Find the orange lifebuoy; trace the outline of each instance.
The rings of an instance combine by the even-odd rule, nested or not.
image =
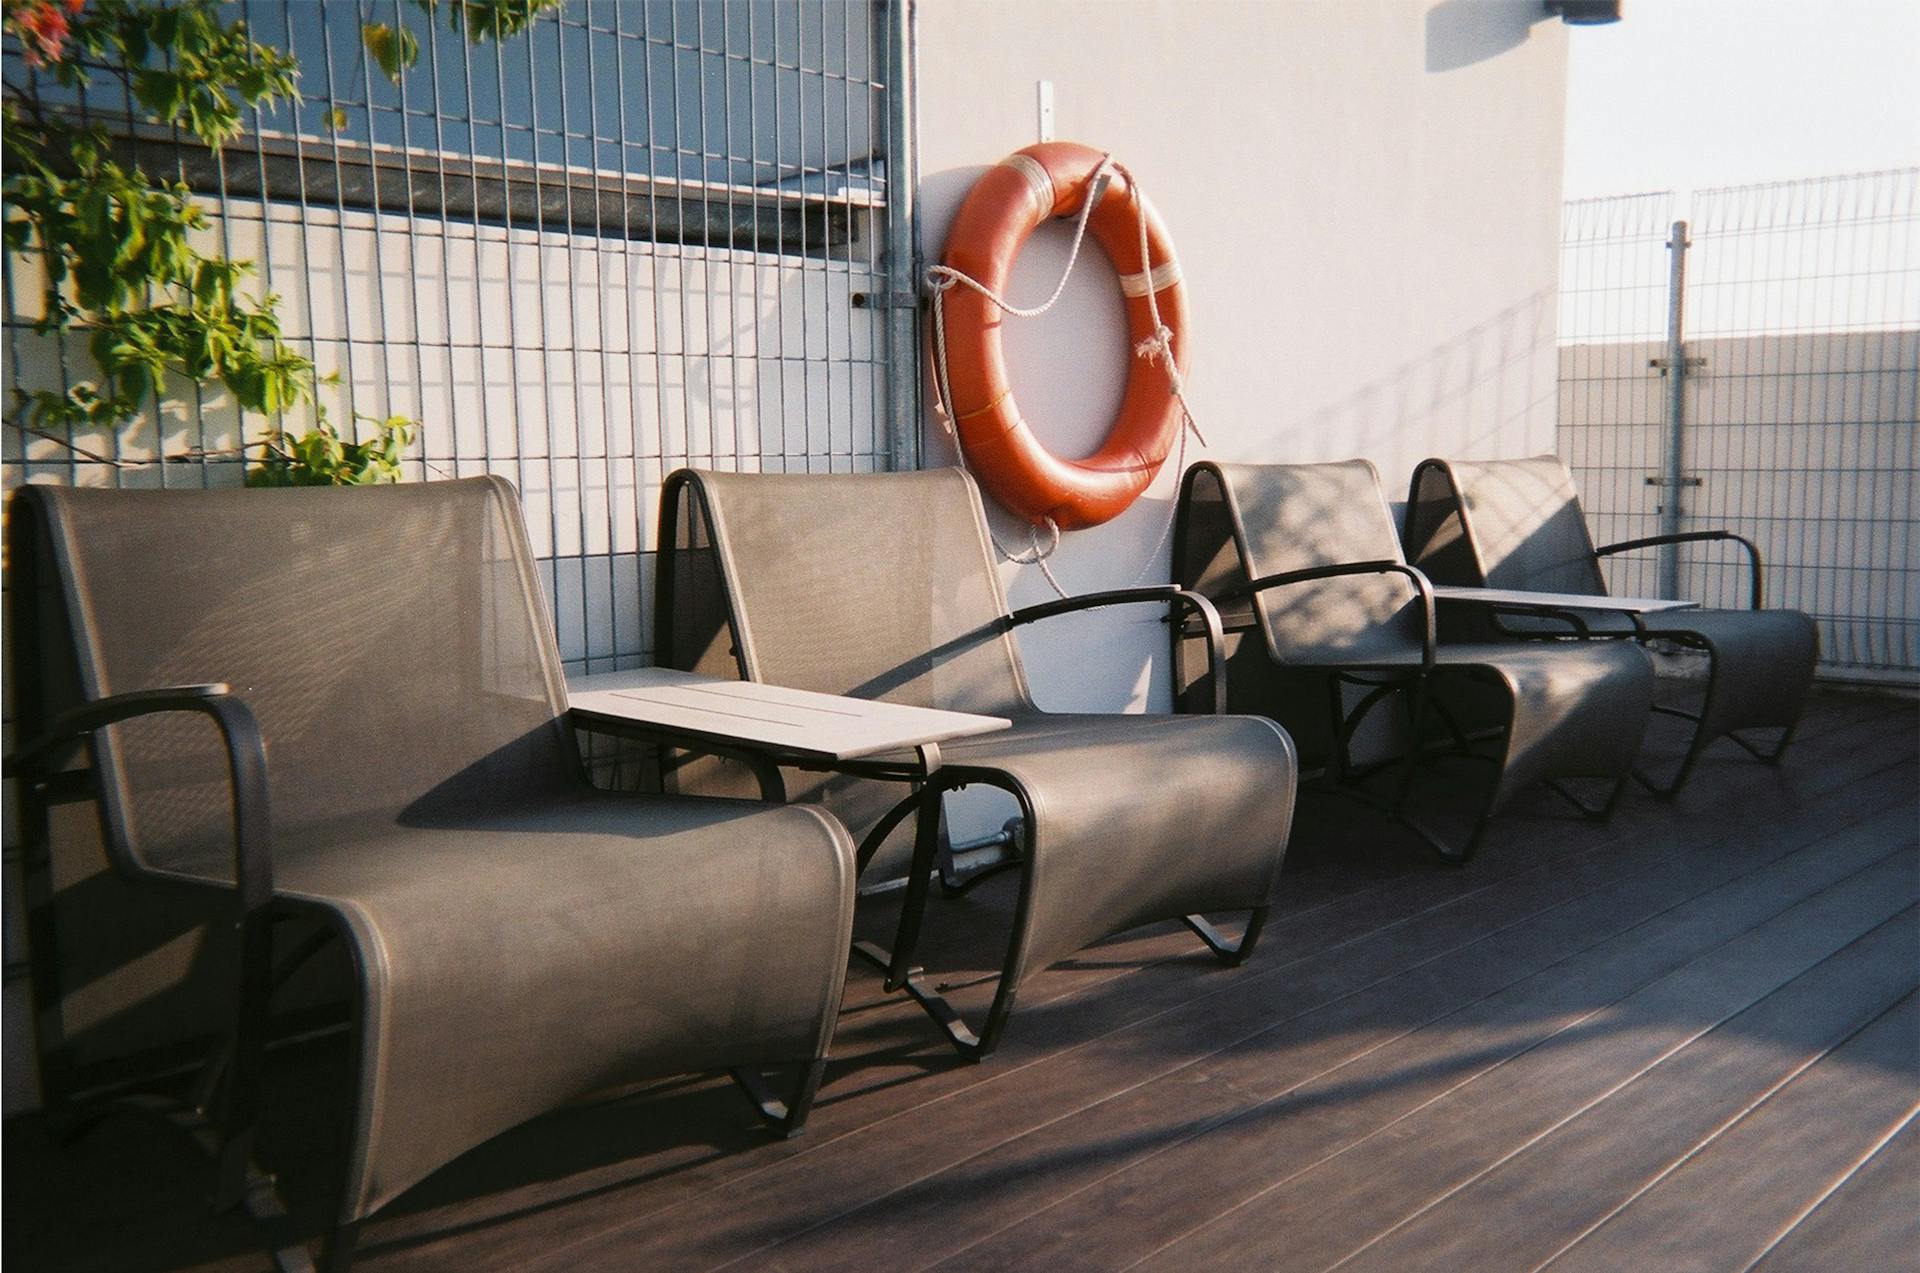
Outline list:
[[[1060,459],[1039,443],[1022,417],[1011,391],[1001,344],[1001,310],[971,287],[953,287],[943,296],[949,409],[968,467],[999,503],[1037,524],[1050,518],[1063,531],[1097,525],[1119,515],[1151,483],[1174,444],[1184,416],[1169,358],[1140,352],[1159,337],[1159,324],[1171,332],[1171,359],[1182,378],[1188,369],[1187,312],[1179,268],[1162,222],[1124,169],[1106,164],[1111,181],[1087,221],[1087,231],[1102,245],[1121,277],[1134,353],[1118,418],[1098,451],[1082,461]],[[1004,294],[1015,256],[1036,228],[1048,218],[1076,216],[1106,158],[1100,151],[1075,143],[1045,142],[1019,150],[981,176],[962,205],[949,231],[944,264],[997,294]],[[1140,226],[1145,213],[1147,256],[1142,258]]]

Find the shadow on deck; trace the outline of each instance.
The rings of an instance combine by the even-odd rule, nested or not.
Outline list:
[[[774,1143],[725,1079],[685,1078],[544,1119],[481,1148],[415,1190],[366,1229],[357,1267],[373,1270],[764,1268],[1360,1268],[1896,1268],[1920,1246],[1920,832],[1920,736],[1911,702],[1819,695],[1784,770],[1769,770],[1722,743],[1676,803],[1631,794],[1605,828],[1575,821],[1544,791],[1501,820],[1478,861],[1464,871],[1437,868],[1394,826],[1332,797],[1306,799],[1274,920],[1249,967],[1221,970],[1184,931],[1163,925],[1108,942],[1030,982],[1000,1053],[979,1067],[956,1060],[909,1004],[879,994],[877,975],[855,964],[829,1079],[805,1137]],[[243,1220],[205,1216],[202,1164],[160,1129],[121,1119],[68,1146],[35,1115],[7,1126],[5,1257],[23,1268],[258,1268],[263,1261]],[[344,1052],[318,1044],[280,1067],[267,1143],[313,1145],[338,1119]],[[937,908],[925,960],[933,970],[990,968],[1010,893],[1003,879]],[[324,1154],[280,1165],[295,1202],[324,1190]],[[958,1005],[978,1012],[991,990],[983,971],[943,974]]]

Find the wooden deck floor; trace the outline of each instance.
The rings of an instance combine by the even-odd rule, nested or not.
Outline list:
[[[923,1019],[856,966],[830,1075],[807,1135],[782,1144],[761,1133],[730,1084],[713,1077],[658,1084],[616,1103],[561,1113],[501,1139],[440,1173],[367,1228],[358,1266],[369,1270],[898,1269],[1748,1269],[1907,1268],[1920,1246],[1920,736],[1912,703],[1822,696],[1785,770],[1768,770],[1723,744],[1675,804],[1632,793],[1606,828],[1571,821],[1548,797],[1514,811],[1468,870],[1436,869],[1388,824],[1324,797],[1304,808],[1276,917],[1253,964],[1230,972],[1203,958],[1185,932],[1152,929],[1105,944],[1031,982],[1001,1052],[982,1066],[964,1065],[931,1038]],[[161,1132],[123,1119],[65,1148],[38,1117],[7,1128],[5,1253],[13,1268],[258,1268],[247,1225],[201,1212],[202,1168]],[[931,966],[985,968],[1005,894],[992,885],[941,908]],[[277,1134],[312,1141],[338,1103],[337,1058],[320,1049],[279,1081]],[[329,1149],[284,1165],[290,1194],[314,1193]],[[987,987],[960,974],[955,999],[977,1007]]]

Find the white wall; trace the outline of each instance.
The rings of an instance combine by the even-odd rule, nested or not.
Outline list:
[[[1398,501],[1411,466],[1426,455],[1526,455],[1553,449],[1556,372],[1554,325],[1567,30],[1532,0],[925,0],[917,4],[919,192],[928,257],[938,259],[953,212],[983,167],[1036,139],[1035,81],[1054,84],[1057,137],[1108,149],[1132,170],[1164,217],[1179,253],[1192,305],[1190,402],[1212,446],[1187,457],[1305,462],[1366,455]],[[1052,314],[1007,326],[1008,359],[1023,415],[1056,453],[1086,455],[1105,432],[1125,380],[1124,320],[1111,268],[1096,248]],[[1020,639],[1042,705],[1086,710],[1165,705],[1162,628],[1146,613],[1109,611],[1026,630]],[[1147,494],[1115,522],[1067,536],[1052,563],[1073,593],[1167,579],[1167,549],[1159,544],[1179,476],[1172,458]],[[1069,225],[1045,226],[1019,259],[1012,292],[1026,306],[1046,296],[1066,259]],[[1036,567],[1003,567],[1014,605],[1052,596]],[[927,463],[945,463],[952,453],[929,418]],[[1020,523],[998,514],[1003,542],[1024,542]]]

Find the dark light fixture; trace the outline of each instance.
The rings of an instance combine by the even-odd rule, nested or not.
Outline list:
[[[1602,25],[1620,21],[1622,14],[1623,0],[1543,0],[1543,7],[1550,16],[1556,16],[1569,25]]]

